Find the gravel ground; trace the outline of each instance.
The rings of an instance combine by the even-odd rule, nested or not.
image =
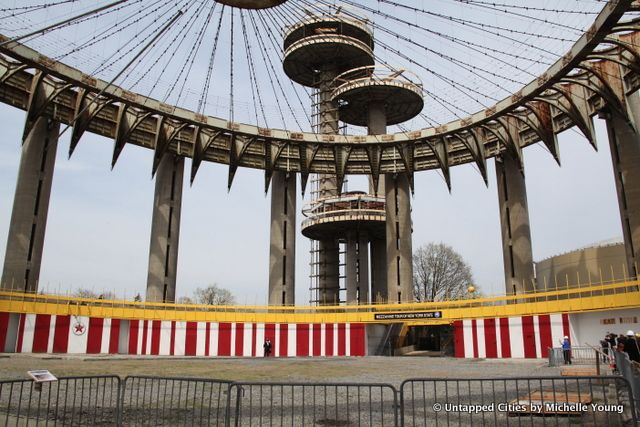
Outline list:
[[[394,425],[404,409],[405,425],[573,425],[577,424],[594,426],[625,425],[630,415],[606,411],[585,410],[580,414],[533,415],[528,409],[525,415],[485,408],[472,413],[463,405],[523,402],[527,405],[535,404],[528,397],[531,392],[554,390],[554,396],[577,393],[590,403],[617,404],[621,390],[616,381],[582,380],[575,379],[545,380],[540,378],[560,376],[560,368],[550,368],[544,360],[475,360],[421,357],[305,358],[163,358],[95,356],[9,355],[0,360],[0,379],[25,379],[27,370],[47,369],[58,377],[103,375],[134,376],[123,383],[123,425],[224,425],[227,404],[232,425],[272,425],[311,426]],[[35,391],[31,382],[0,385],[0,423],[20,425],[27,420],[46,420],[75,425],[115,425],[118,401],[118,378],[70,379],[44,385],[42,391]],[[408,378],[460,379],[460,382],[443,381],[411,382],[404,388],[404,406],[398,401],[402,382]],[[437,404],[456,403],[455,409],[435,409]],[[538,380],[509,380],[517,377],[534,377]],[[174,379],[144,378],[144,376],[178,378]],[[228,381],[244,383],[229,387]]]
[[[330,382],[387,383],[399,388],[401,382],[409,378],[495,378],[525,376],[559,376],[560,368],[548,367],[546,360],[538,359],[519,360],[515,359],[464,359],[429,357],[383,357],[375,356],[356,358],[223,358],[131,357],[79,356],[23,355],[13,354],[0,360],[0,379],[26,379],[28,370],[47,369],[57,376],[117,375],[123,378],[129,375],[140,375],[209,378],[237,381],[270,381],[293,382],[297,381]]]

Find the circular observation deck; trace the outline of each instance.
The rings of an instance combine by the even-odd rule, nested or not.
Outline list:
[[[217,0],[217,2],[227,6],[239,8],[244,9],[264,9],[274,7],[280,5],[288,0]]]
[[[366,66],[344,72],[335,78],[331,98],[339,103],[339,116],[341,121],[355,126],[368,126],[368,106],[373,103],[378,103],[384,105],[386,116],[386,125],[394,125],[411,119],[421,112],[424,105],[422,84],[417,76],[412,73],[402,69],[395,70],[384,67]]]
[[[373,32],[364,19],[360,20],[338,13],[328,13],[314,14],[302,21],[285,29],[283,68],[288,77],[299,84],[309,87],[319,87],[321,70],[331,69],[337,75],[351,69],[366,66],[374,65],[373,49],[374,45]]]
[[[384,197],[377,197],[361,192],[351,192],[343,194],[339,197],[326,198],[316,200],[302,212],[307,218],[302,223],[302,233],[305,237],[316,240],[333,237],[346,237],[347,232],[354,230],[366,230],[370,236],[381,239],[385,238],[385,224],[386,220],[385,201]]]

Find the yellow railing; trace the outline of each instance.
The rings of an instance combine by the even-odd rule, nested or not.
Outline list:
[[[516,295],[449,301],[418,303],[322,306],[217,306],[139,302],[80,298],[63,296],[8,292],[0,292],[0,312],[49,314],[131,319],[228,322],[301,323],[330,323],[353,322],[379,323],[402,322],[414,324],[443,324],[458,319],[502,317],[552,313],[593,311],[640,307],[640,281],[628,281],[618,283],[594,285],[551,291]],[[440,315],[430,318],[416,318],[414,313],[436,313]],[[403,318],[376,317],[385,314],[406,314]]]

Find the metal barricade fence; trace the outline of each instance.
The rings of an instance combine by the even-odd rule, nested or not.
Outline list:
[[[397,389],[388,384],[361,384],[339,383],[314,384],[308,383],[233,383],[229,397],[230,417],[229,426],[285,425],[290,426],[399,426]]]
[[[200,425],[233,426],[283,425],[298,426],[444,426],[515,425],[548,426],[582,425],[603,427],[610,426],[638,425],[638,393],[634,404],[633,390],[640,386],[640,377],[637,372],[626,372],[632,368],[624,353],[617,353],[618,367],[625,376],[634,375],[632,384],[624,377],[571,377],[467,379],[410,379],[403,382],[399,392],[390,384],[321,383],[253,383],[194,378],[172,378],[129,376],[122,383],[117,376],[67,377],[38,387],[30,380],[0,381],[0,424],[9,425],[69,425],[73,426],[106,425],[130,426],[151,425]]]
[[[493,426],[497,425],[564,426],[576,425],[599,426],[611,426],[636,425],[637,421],[629,383],[622,377],[550,377],[546,378],[455,379],[412,379],[404,381],[401,386],[401,418],[404,426]]]
[[[598,347],[571,347],[571,360],[572,364],[587,365],[596,364],[598,355],[596,349],[602,351],[602,348]],[[559,366],[564,364],[563,351],[561,347],[557,347],[548,349],[549,366]]]
[[[117,425],[120,411],[120,378],[116,376],[94,376],[90,377],[61,377],[56,381],[37,384],[31,380],[13,380],[0,382],[0,425],[4,419],[4,425],[38,426],[53,425],[87,426],[102,425]]]
[[[228,396],[231,381],[197,378],[171,378],[147,376],[127,376],[124,381],[122,396],[122,408],[121,425],[126,426],[158,425],[175,426],[183,425],[188,426],[196,425],[201,426],[224,426],[227,420]]]
[[[630,384],[637,415],[640,419],[640,364],[632,362],[629,358],[627,352],[620,352],[613,350],[614,357],[615,359],[616,369]]]

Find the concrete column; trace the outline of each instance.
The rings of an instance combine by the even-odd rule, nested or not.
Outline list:
[[[368,247],[368,236],[366,231],[362,230],[350,230],[347,235],[346,258],[347,299],[347,303],[352,304],[364,304],[368,303],[369,274]]]
[[[357,258],[358,290],[358,304],[369,304],[369,251],[368,232],[361,230],[358,234],[358,253]]]
[[[320,73],[319,96],[318,115],[319,113],[319,132],[322,134],[334,135],[338,133],[339,118],[338,117],[338,108],[335,102],[331,100],[332,83],[337,74],[334,70],[328,69]],[[337,180],[335,176],[331,175],[320,175],[320,198],[336,196],[340,194],[341,190],[337,188]]]
[[[371,302],[377,303],[377,302],[388,301],[387,286],[387,268],[386,245],[386,240],[380,239],[372,239],[370,244],[371,260]]]
[[[638,270],[640,263],[640,136],[626,122],[623,118],[614,113],[608,113],[606,120],[607,129],[610,146],[624,239],[627,263],[627,275],[632,278],[638,276]],[[627,105],[637,127],[640,123],[640,96],[637,92],[627,97]]]
[[[388,173],[385,177],[386,217],[386,243],[387,275],[387,301],[392,302],[409,302],[414,300],[412,287],[413,281],[412,246],[412,228],[410,198],[410,187],[408,179],[405,174],[393,175]]]
[[[269,278],[269,305],[295,305],[295,250],[296,228],[296,175],[285,172],[277,171],[273,173],[271,189],[271,224]]]
[[[32,129],[23,143],[6,250],[1,285],[1,289],[21,291],[37,292],[41,265],[50,196],[55,163],[59,130],[59,124],[46,117],[40,117],[36,121]]]
[[[520,294],[534,290],[534,274],[530,227],[527,202],[525,178],[521,171],[517,160],[508,153],[504,153],[496,158],[496,171],[502,238],[506,294]]]
[[[175,302],[175,297],[180,223],[184,166],[184,158],[167,153],[163,158],[156,172],[156,176],[150,245],[149,265],[146,297],[146,301],[153,302]]]
[[[339,286],[339,245],[337,239],[327,239],[319,241],[319,305],[333,305],[340,303]]]
[[[386,113],[384,104],[375,102],[371,102],[368,106],[368,135],[379,135],[386,134]],[[379,179],[377,193],[375,190],[373,180],[369,176],[369,194],[373,195],[384,196],[385,192],[384,183],[384,179]]]
[[[371,250],[371,302],[388,301],[387,282],[387,268],[386,239],[372,239],[370,244]],[[368,133],[372,135],[386,134],[386,112],[383,104],[371,102],[368,107]],[[369,178],[369,194],[376,194],[379,196],[385,196],[385,180],[382,176],[379,180],[377,193],[371,178]]]
[[[320,304],[332,304],[340,302],[339,293],[339,245],[336,239],[319,240],[318,247],[320,252],[319,275],[319,294]],[[319,99],[318,111],[319,115],[319,130],[321,134],[338,134],[338,109],[336,103],[331,100],[332,83],[337,74],[332,68],[320,72]],[[337,188],[337,180],[335,176],[329,175],[319,175],[319,198],[334,197],[339,195],[342,190]]]
[[[358,238],[356,230],[350,230],[347,232],[346,255],[346,291],[347,295],[346,300],[348,304],[358,304],[358,298]]]

